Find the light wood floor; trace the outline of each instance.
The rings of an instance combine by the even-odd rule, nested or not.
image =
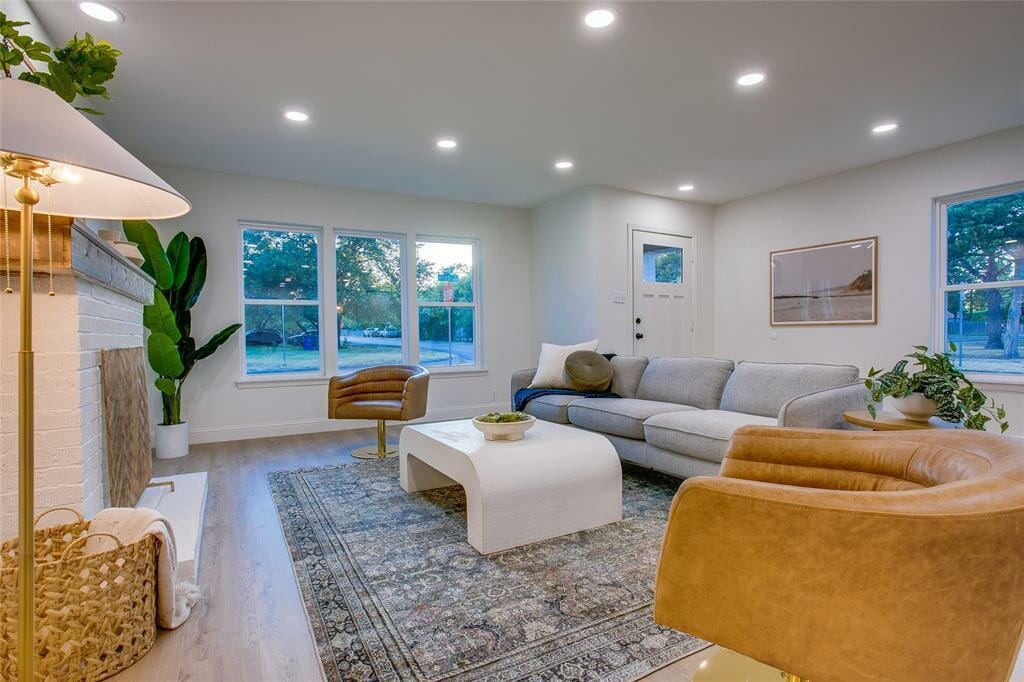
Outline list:
[[[266,478],[267,472],[351,461],[346,453],[356,446],[370,445],[375,435],[371,429],[192,446],[191,456],[177,460],[155,460],[154,476],[209,471],[209,491],[200,572],[203,597],[187,622],[176,631],[161,631],[151,652],[133,667],[110,679],[119,682],[318,682],[322,674]],[[698,665],[716,648],[710,648],[681,660],[646,678],[648,682],[690,681]],[[1019,661],[1012,682],[1024,682],[1024,665]],[[389,435],[397,440],[397,428]]]

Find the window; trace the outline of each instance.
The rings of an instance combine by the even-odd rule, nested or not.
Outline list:
[[[480,301],[477,241],[420,237],[410,255],[403,235],[242,224],[241,228],[242,302],[245,325],[243,376],[252,379],[319,377],[382,364],[418,363],[440,371],[473,369],[481,366],[479,345]],[[328,244],[327,253],[321,253],[320,243]]]
[[[671,283],[678,284],[682,282],[682,248],[644,243],[643,248],[643,281],[650,283]]]
[[[402,257],[402,240],[398,238],[338,234],[335,241],[337,292],[337,320],[338,328],[337,367],[340,372],[382,364],[398,364],[403,362],[402,284],[403,280]]]
[[[318,288],[318,235],[312,231],[258,227],[244,227],[242,234],[242,254],[243,302],[245,326],[245,375],[316,373],[321,372],[320,333],[320,308]]]
[[[424,239],[416,242],[416,278],[418,318],[418,350],[419,364],[430,367],[477,365],[477,333],[478,309],[475,274],[475,246],[473,242],[429,240]]]
[[[957,347],[952,357],[957,367],[973,374],[1024,377],[1024,326],[1022,322],[1022,304],[1024,300],[1024,185],[998,191],[966,195],[938,202],[939,250],[939,281],[937,306],[940,329],[938,335],[948,350],[950,341]]]

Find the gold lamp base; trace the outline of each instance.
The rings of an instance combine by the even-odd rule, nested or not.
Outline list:
[[[395,448],[389,449],[386,438],[386,420],[377,420],[377,445],[357,449],[351,452],[353,457],[361,459],[384,459],[390,456],[397,454],[398,450]]]
[[[805,679],[782,671],[730,650],[720,648],[700,663],[692,678],[692,682],[810,682]]]

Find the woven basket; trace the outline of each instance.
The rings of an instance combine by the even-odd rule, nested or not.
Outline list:
[[[101,680],[127,668],[149,651],[156,637],[156,606],[155,601],[157,540],[149,535],[128,546],[108,533],[88,533],[89,524],[75,509],[55,508],[42,513],[35,520],[37,525],[43,516],[58,510],[70,511],[78,517],[75,522],[35,530],[36,579],[35,588],[35,673],[38,679],[72,682]],[[0,680],[16,680],[18,599],[17,580],[17,538],[0,545]],[[86,538],[99,535],[109,536],[117,548],[90,555],[83,555]]]

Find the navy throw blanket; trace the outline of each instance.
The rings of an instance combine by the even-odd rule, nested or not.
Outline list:
[[[521,411],[532,400],[539,397],[550,395],[565,395],[574,396],[582,398],[619,398],[622,396],[609,392],[584,392],[568,389],[546,388],[523,388],[516,391],[514,398],[514,411]]]

